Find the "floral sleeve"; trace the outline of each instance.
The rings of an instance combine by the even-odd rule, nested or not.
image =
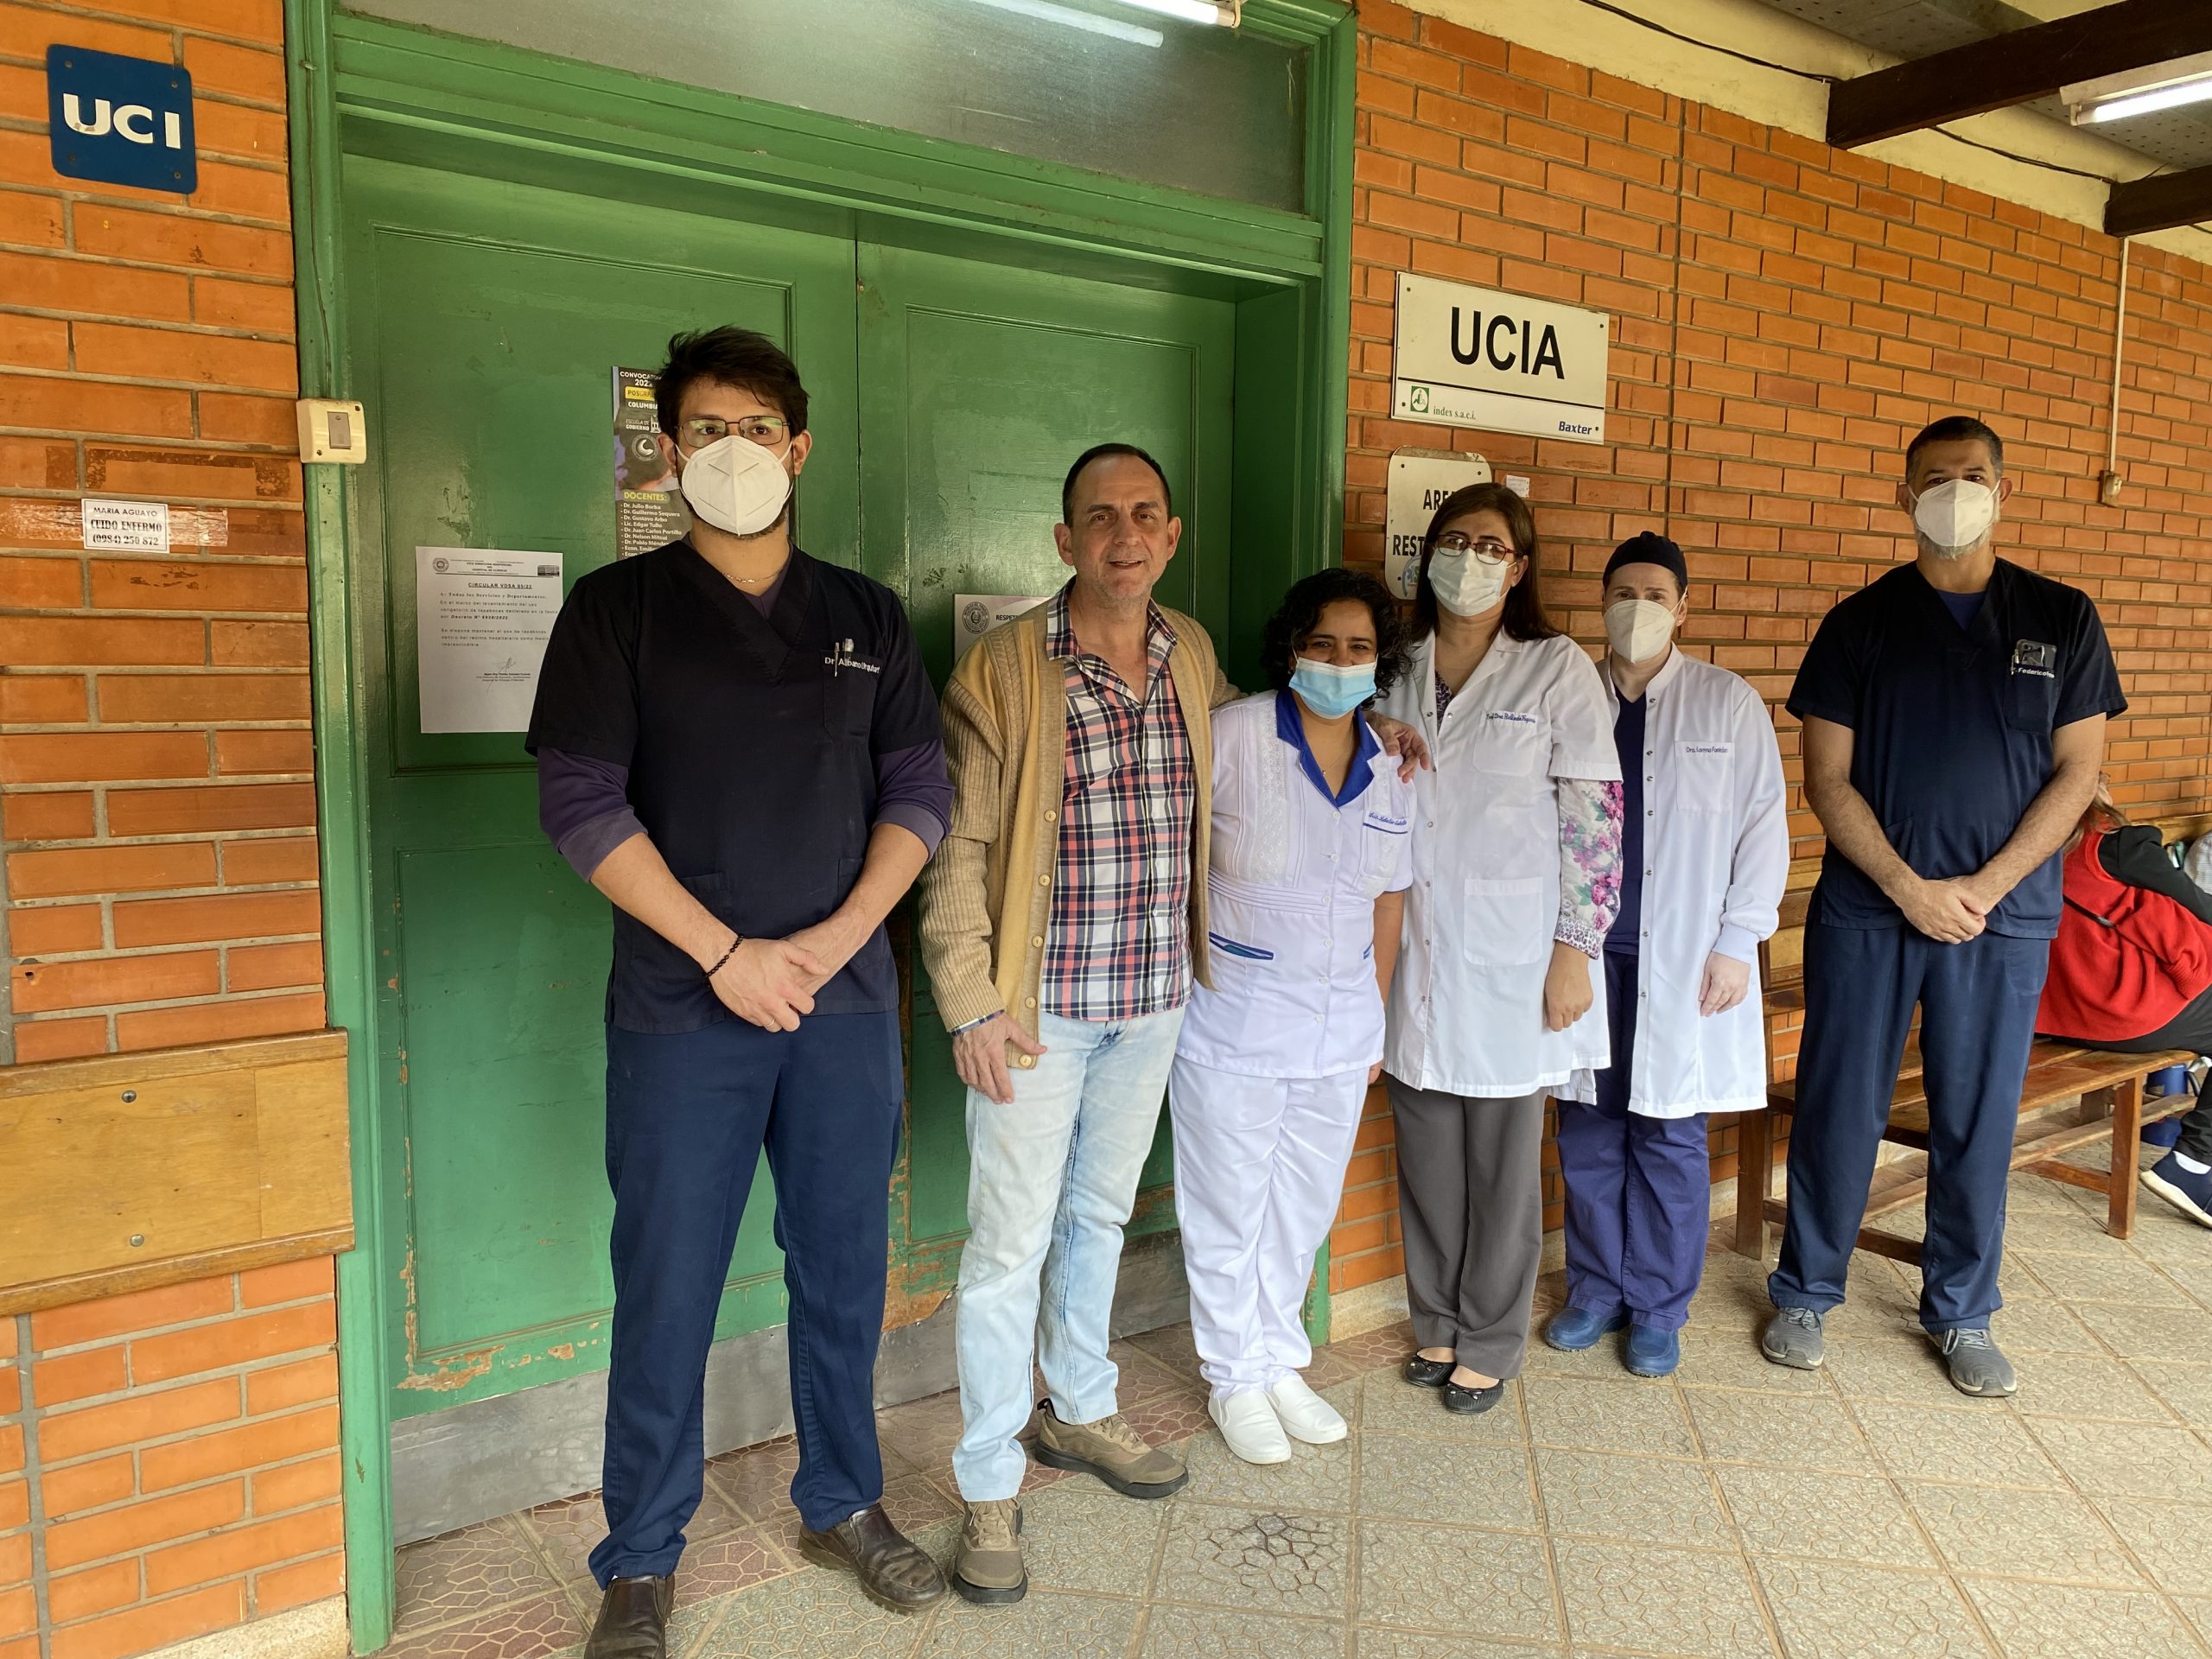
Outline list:
[[[1556,942],[1566,944],[1593,958],[1599,955],[1605,937],[1618,910],[1624,807],[1623,785],[1618,782],[1560,778],[1555,781],[1560,858],[1560,899],[1554,936]]]

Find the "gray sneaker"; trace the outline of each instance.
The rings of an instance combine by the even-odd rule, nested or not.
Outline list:
[[[1762,1352],[1771,1363],[1807,1370],[1820,1369],[1824,1358],[1823,1314],[1810,1309],[1786,1307],[1778,1309],[1764,1331],[1761,1340]]]
[[[2012,1395],[2018,1387],[2014,1369],[1994,1344],[1987,1327],[1951,1330],[1931,1335],[1947,1362],[1951,1382],[1960,1392],[1977,1397],[2002,1397]]]

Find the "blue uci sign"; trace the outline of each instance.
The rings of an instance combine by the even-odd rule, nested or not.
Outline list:
[[[47,53],[52,166],[62,176],[190,194],[197,187],[190,73],[179,65],[55,44]]]

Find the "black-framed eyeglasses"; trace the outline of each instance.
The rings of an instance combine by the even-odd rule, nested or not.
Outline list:
[[[694,417],[681,423],[681,435],[687,448],[696,450],[734,433],[748,442],[772,448],[780,444],[788,434],[789,425],[782,417],[768,416],[749,416],[733,422],[713,416]]]
[[[1491,537],[1477,540],[1454,531],[1439,537],[1433,545],[1433,557],[1456,559],[1471,557],[1478,563],[1488,568],[1498,568],[1517,556],[1516,549]]]

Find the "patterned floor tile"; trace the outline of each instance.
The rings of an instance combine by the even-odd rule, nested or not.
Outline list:
[[[1351,1641],[1348,1627],[1337,1622],[1160,1605],[1149,1610],[1140,1659],[1344,1659]]]
[[[1554,1549],[1571,1636],[1575,1644],[1632,1648],[1639,1651],[1714,1659],[1767,1659],[1776,1651],[1740,1556],[1580,1540],[1557,1541]]]
[[[1783,1467],[1821,1469],[1834,1472],[1874,1472],[1876,1464],[1843,1405],[1832,1398],[1802,1397],[1781,1398],[1762,1394],[1686,1389],[1685,1395],[1706,1457],[1715,1461],[1764,1464]]]
[[[885,1409],[877,1414],[880,1442],[917,1469],[928,1469],[949,1461],[963,1430],[962,1411],[957,1390],[951,1390]]]
[[[1344,1513],[1351,1508],[1353,1446],[1350,1440],[1326,1446],[1311,1446],[1294,1442],[1292,1459],[1283,1464],[1260,1466],[1246,1463],[1230,1452],[1217,1429],[1211,1427],[1189,1441],[1187,1451],[1192,1496],[1195,1501],[1267,1509]]]
[[[2052,1460],[2084,1491],[2097,1494],[2173,1498],[2194,1502],[2212,1502],[2212,1454],[2201,1436],[2188,1430],[2135,1424],[2079,1423],[2071,1420],[2035,1418],[2025,1420]]]
[[[403,1636],[382,1653],[379,1659],[547,1659],[582,1643],[588,1630],[569,1598],[557,1590],[493,1611],[480,1612],[458,1622]]]
[[[785,1437],[710,1459],[706,1480],[709,1488],[717,1488],[731,1507],[744,1521],[757,1522],[775,1517],[791,1508],[790,1487],[798,1466],[798,1446],[793,1437]]]
[[[1186,1321],[1144,1332],[1135,1333],[1124,1340],[1128,1345],[1138,1350],[1172,1375],[1198,1383],[1200,1362],[1195,1347],[1192,1326]]]
[[[1136,1602],[1034,1590],[1021,1603],[1011,1607],[977,1607],[953,1597],[939,1605],[913,1651],[915,1659],[1120,1659],[1127,1653],[1143,1608]]]
[[[1363,1376],[1380,1368],[1396,1365],[1414,1351],[1410,1321],[1398,1320],[1332,1345],[1331,1350]]]
[[[1160,1535],[1168,1521],[1169,1504],[1157,1502],[1134,1502],[1090,1483],[1066,1483],[1024,1498],[1022,1542],[1025,1565],[1034,1585],[1052,1589],[1141,1598],[1150,1580]]]
[[[1926,1404],[1955,1403],[1957,1397],[1940,1354],[1916,1324],[1899,1326],[1879,1340],[1840,1339],[1828,1343],[1823,1370],[1843,1395],[1855,1399],[1885,1399]]]
[[[1760,1560],[1756,1568],[1789,1659],[1996,1659],[1955,1586],[1945,1577],[1860,1567]]]
[[[694,1643],[682,1659],[908,1659],[935,1615],[921,1618],[889,1612],[866,1600],[850,1575],[816,1569],[789,1574],[732,1599],[704,1637]]]
[[[2069,1305],[2079,1319],[2122,1358],[2212,1362],[2212,1321],[2193,1305],[2185,1308],[2083,1302]]]
[[[2132,1254],[2117,1255],[2038,1253],[2025,1256],[2035,1276],[2061,1298],[2071,1304],[2105,1302],[2190,1308],[2193,1301],[2180,1286],[2149,1262]]]
[[[1989,1485],[2050,1488],[2063,1484],[2058,1472],[2025,1428],[2025,1421],[1999,1401],[1969,1402],[1962,1399],[1955,1407],[1931,1407],[1886,1402],[1853,1402],[1853,1409],[1885,1469],[1897,1478]]]
[[[684,1552],[677,1581],[678,1605],[695,1603],[742,1591],[797,1570],[800,1560],[774,1542],[765,1529],[752,1529],[690,1544]]]
[[[1173,1359],[1160,1357],[1129,1339],[1120,1339],[1109,1344],[1109,1357],[1118,1368],[1116,1398],[1124,1408],[1171,1391],[1188,1392],[1201,1385],[1193,1353],[1191,1370],[1178,1371]]]
[[[1727,1504],[1744,1543],[1755,1554],[1806,1556],[1826,1560],[1931,1569],[1940,1564],[1890,1481],[1883,1478],[1743,1465],[1720,1465],[1715,1470]]]
[[[2010,1304],[1992,1316],[1991,1328],[1993,1338],[2009,1355],[2046,1353],[2103,1355],[2108,1351],[2069,1305],[2053,1300]]]
[[[1185,1441],[1212,1428],[1205,1393],[1176,1390],[1159,1395],[1146,1402],[1125,1408],[1122,1414],[1130,1426],[1151,1445],[1162,1446]]]
[[[1336,1618],[1344,1616],[1350,1523],[1341,1517],[1279,1513],[1178,1502],[1171,1521],[1153,1593],[1160,1599],[1244,1610]]]
[[[1904,1482],[1905,1498],[1926,1527],[1945,1561],[1955,1572],[2006,1574],[2059,1581],[2141,1587],[2145,1581],[2101,1516],[2084,1499],[2069,1491],[1929,1484]]]
[[[1477,1532],[1402,1522],[1360,1522],[1359,1617],[1362,1624],[1449,1632],[1480,1631],[1486,1636],[1557,1642],[1562,1635],[1552,1595],[1547,1551],[1541,1539],[1518,1535]],[[1371,1640],[1363,1628],[1360,1648],[1367,1653]]]
[[[2144,1497],[2101,1497],[2094,1502],[2110,1525],[2158,1585],[2171,1592],[2188,1595],[2212,1595],[2212,1551],[2206,1548],[2206,1539],[2212,1535],[2212,1505]]]
[[[1825,1394],[1829,1388],[1821,1372],[1777,1365],[1764,1357],[1759,1348],[1759,1332],[1773,1311],[1760,1292],[1756,1309],[1716,1320],[1700,1306],[1693,1312],[1698,1321],[1683,1336],[1683,1360],[1675,1379],[1684,1386],[1726,1388],[1788,1394]]]
[[[2173,1413],[2127,1365],[2117,1361],[2092,1356],[2044,1355],[2019,1372],[2019,1389],[2013,1400],[2016,1408],[2027,1414],[2101,1420],[2171,1423]]]
[[[403,1547],[397,1557],[396,1630],[402,1634],[478,1617],[496,1609],[541,1599],[560,1588],[560,1581],[541,1559],[529,1533],[516,1517],[507,1516]]]
[[[1362,1626],[1358,1637],[1358,1650],[1362,1659],[1561,1659],[1562,1650],[1550,1647],[1531,1647],[1517,1643],[1494,1642],[1477,1637],[1434,1636],[1391,1630],[1374,1626]]]
[[[532,1538],[564,1584],[589,1579],[588,1554],[607,1531],[599,1494],[589,1493],[540,1505],[515,1517]]]
[[[2139,1360],[2130,1363],[2128,1368],[2181,1418],[2201,1427],[2212,1427],[2212,1365],[2158,1360]]]
[[[1526,1451],[1518,1446],[1470,1445],[1406,1436],[1364,1436],[1358,1449],[1359,1508],[1363,1515],[1496,1529],[1535,1531],[1539,1527]]]
[[[2037,1255],[2046,1253],[2123,1256],[2128,1253],[2128,1245],[2105,1232],[2100,1224],[2105,1214],[2107,1201],[2103,1195],[2085,1193],[2075,1202],[2075,1215],[2034,1210],[2008,1215],[2005,1238],[2007,1248]]]
[[[1449,1413],[1442,1408],[1440,1390],[1408,1384],[1393,1369],[1370,1371],[1360,1382],[1359,1421],[1363,1433],[1409,1433],[1464,1441],[1519,1444],[1523,1439],[1522,1404],[1528,1384],[1526,1378],[1509,1383],[1497,1405],[1488,1412],[1474,1414]]]
[[[1678,1390],[1635,1379],[1589,1381],[1531,1376],[1522,1379],[1532,1442],[1571,1449],[1684,1456],[1694,1455],[1695,1446]]]
[[[1579,1535],[1699,1547],[1733,1548],[1732,1529],[1722,1510],[1708,1470],[1701,1464],[1541,1448],[1535,1453],[1546,1530],[1554,1535]]]
[[[2150,1593],[1994,1580],[1967,1579],[1964,1586],[2008,1659],[2201,1659],[2201,1650],[2186,1626],[2161,1598]]]

